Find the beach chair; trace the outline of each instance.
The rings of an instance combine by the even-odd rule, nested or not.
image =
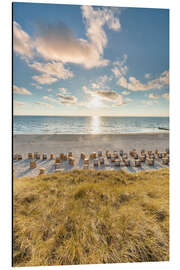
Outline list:
[[[122,158],[124,151],[122,150],[120,150],[119,153]]]
[[[139,159],[135,159],[134,162],[135,167],[141,167],[141,160]]]
[[[56,164],[61,163],[60,157],[56,157],[55,162]]]
[[[104,165],[105,162],[104,157],[102,157],[98,160],[100,161],[100,165]]]
[[[73,157],[69,157],[69,165],[74,166],[75,162],[75,159]]]
[[[116,152],[115,150],[113,154],[114,156],[114,157],[118,159],[119,157],[117,150]]]
[[[128,159],[124,159],[123,161],[125,166],[129,167],[130,165],[130,160]]]
[[[155,149],[154,153],[157,155],[158,155],[158,149]]]
[[[120,166],[120,159],[116,159],[115,162],[115,166],[118,167]]]
[[[89,165],[89,159],[85,158],[84,161],[84,165]]]
[[[149,157],[150,156],[152,155],[152,151],[150,149],[148,152]]]
[[[39,152],[35,152],[34,157],[36,160],[40,160],[41,158],[41,154]]]
[[[134,149],[129,152],[130,156],[134,157],[137,153],[136,149]]]
[[[128,158],[128,154],[126,153],[124,153],[122,157],[122,161],[123,160]]]
[[[45,174],[45,169],[44,168],[40,168],[39,171],[39,175]]]
[[[154,166],[154,159],[148,158],[146,160],[147,165]]]
[[[28,159],[33,159],[34,156],[33,153],[28,153]]]
[[[67,158],[67,154],[64,154],[64,161],[67,161],[68,157]]]
[[[56,170],[61,168],[61,164],[60,163],[56,163],[54,167],[55,169]]]
[[[98,159],[94,159],[94,162],[93,163],[95,167],[98,167],[99,163]]]
[[[166,152],[162,152],[162,158],[166,158],[167,154]]]
[[[37,167],[37,165],[35,161],[30,161],[30,168],[33,169]]]
[[[165,151],[168,155],[169,153],[169,148],[166,148]]]
[[[50,155],[50,159],[54,159],[54,154],[51,153]]]
[[[141,155],[144,155],[145,153],[145,149],[142,149],[141,151]]]
[[[13,160],[18,160],[18,158],[17,154],[14,154],[13,156]]]
[[[47,157],[47,153],[43,153],[42,158],[43,160],[47,160],[48,156]]]
[[[94,155],[95,154],[91,153],[90,152],[89,159],[94,159]]]
[[[115,158],[113,154],[111,157],[111,162],[114,163],[115,162]]]
[[[60,160],[62,160],[63,162],[64,158],[64,153],[60,153]]]
[[[96,152],[93,152],[93,157],[95,160],[97,156]]]
[[[81,153],[81,156],[80,156],[83,161],[85,158],[85,154],[83,153]]]
[[[89,167],[89,165],[88,164],[84,164],[83,167],[83,169],[88,169]]]
[[[134,157],[134,159],[138,160],[139,158],[137,153],[135,153],[133,157]]]
[[[72,157],[72,152],[68,152],[68,158]]]
[[[141,155],[139,158],[141,162],[145,162],[146,158],[144,155]]]
[[[109,151],[107,154],[107,159],[111,159],[111,153]]]
[[[160,151],[158,154],[158,158],[162,159],[160,158],[162,158],[162,153]]]
[[[23,159],[23,155],[21,154],[17,154],[17,160],[22,160]]]
[[[106,150],[105,154],[106,152],[106,158],[109,152],[109,150]]]
[[[169,165],[169,159],[167,158],[162,158],[162,164],[165,165]]]
[[[102,151],[98,151],[98,157],[102,157]]]

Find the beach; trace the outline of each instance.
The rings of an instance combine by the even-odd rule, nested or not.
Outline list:
[[[80,153],[83,152],[88,155],[93,152],[103,151],[104,156],[106,150],[112,151],[116,150],[118,151],[122,149],[127,153],[134,148],[139,152],[143,149],[155,151],[156,147],[159,151],[163,151],[169,147],[169,132],[164,133],[152,133],[110,134],[75,134],[70,134],[34,135],[23,135],[17,134],[13,136],[13,154],[18,153],[23,154],[24,159],[22,160],[13,162],[16,177],[34,176],[39,174],[39,168],[44,167],[47,173],[50,173],[54,171],[54,167],[55,161],[48,158],[48,160],[41,160],[37,161],[37,168],[33,169],[29,169],[29,160],[27,157],[28,152],[37,152],[50,154],[53,153],[56,157],[61,153],[65,153],[72,152],[76,161],[74,166],[69,166],[67,162],[62,163],[62,169],[66,171],[74,169],[83,169],[83,163],[80,159]],[[99,166],[98,169],[112,170],[115,169],[122,169],[130,172],[134,172],[140,170],[146,170],[163,168],[169,167],[166,165],[162,165],[160,160],[155,161],[155,166],[150,167],[145,164],[140,168],[131,166],[131,167],[120,166],[120,168],[116,168],[107,162],[106,161],[105,166]],[[91,161],[88,168],[94,168],[93,163]]]

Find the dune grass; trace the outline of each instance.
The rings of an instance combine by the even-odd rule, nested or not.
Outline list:
[[[169,260],[169,169],[162,169],[160,170],[131,174],[120,171],[109,171],[77,170],[29,178],[14,179],[14,200],[13,204],[14,208],[13,227],[13,266],[65,265],[132,262],[165,261]]]

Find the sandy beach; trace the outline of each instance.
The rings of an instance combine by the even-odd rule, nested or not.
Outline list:
[[[41,167],[45,168],[47,174],[54,170],[54,160],[41,160],[37,162],[37,169],[29,169],[29,161],[27,158],[27,153],[29,152],[54,153],[55,156],[61,153],[66,153],[70,151],[73,153],[73,157],[76,159],[75,166],[71,167],[65,162],[62,166],[63,169],[66,170],[77,168],[83,168],[83,164],[80,160],[80,153],[83,152],[86,154],[90,154],[92,152],[96,152],[100,150],[104,153],[107,150],[111,151],[123,149],[125,153],[126,151],[128,154],[130,150],[134,148],[139,152],[143,149],[155,151],[156,147],[159,151],[163,151],[169,147],[169,132],[163,133],[138,133],[128,134],[112,134],[106,135],[100,134],[84,135],[86,134],[78,135],[65,134],[41,135],[13,135],[13,153],[20,153],[24,155],[24,160],[18,161],[13,161],[16,177],[20,177],[38,175],[40,166]],[[147,164],[143,164],[142,168],[128,167],[123,167],[117,168],[133,172],[140,170],[159,169],[167,166],[161,164],[160,160],[156,160],[154,168],[146,165]],[[106,161],[106,165],[97,169],[105,169],[107,170],[118,169],[113,166]],[[90,162],[89,168],[94,168]]]

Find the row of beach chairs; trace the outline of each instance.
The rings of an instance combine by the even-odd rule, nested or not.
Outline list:
[[[94,167],[105,166],[109,160],[109,164],[113,165],[116,167],[125,166],[129,167],[130,166],[141,167],[142,163],[145,163],[150,166],[154,166],[155,159],[157,158],[162,160],[163,165],[169,165],[169,149],[167,149],[163,152],[160,152],[156,149],[154,152],[150,150],[148,151],[144,150],[144,149],[140,151],[140,155],[136,150],[137,149],[132,149],[129,153],[129,155],[122,150],[116,151],[111,152],[107,150],[103,156],[103,151],[93,152],[88,155],[84,153],[80,153],[80,158],[83,163],[83,168],[88,170],[90,162],[93,162]],[[31,169],[37,168],[36,160],[55,160],[55,171],[57,172],[62,170],[61,164],[65,161],[67,161],[69,165],[74,166],[75,164],[75,159],[73,156],[72,152],[65,153],[61,153],[60,155],[55,157],[53,153],[49,155],[46,153],[33,152],[35,153],[28,153],[28,159],[31,159],[29,164]],[[16,160],[23,160],[23,154],[14,154],[13,159]],[[44,174],[46,169],[40,168],[39,174]],[[131,159],[128,159],[130,155]]]

